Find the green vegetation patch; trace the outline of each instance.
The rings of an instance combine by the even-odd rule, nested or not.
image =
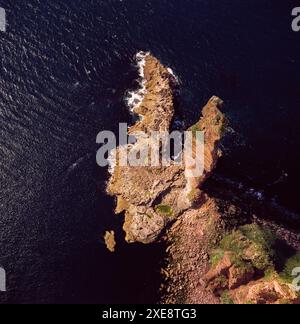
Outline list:
[[[213,267],[217,266],[217,265],[223,258],[225,253],[224,250],[218,249],[216,249],[212,251],[210,257],[211,266]]]
[[[232,261],[238,268],[248,270],[250,265],[256,269],[265,271],[274,267],[272,260],[274,253],[273,247],[275,241],[275,237],[271,231],[263,229],[259,226],[255,224],[252,224],[243,226],[223,237],[217,249],[211,252],[211,261],[212,265],[216,265],[222,258],[226,252],[230,252],[232,256]]]
[[[248,239],[256,244],[261,246],[270,256],[274,256],[274,252],[273,248],[276,240],[276,236],[274,234],[271,230],[267,228],[263,229],[259,226],[256,224],[249,224],[251,225],[246,225],[239,228],[240,232]]]
[[[167,217],[172,217],[173,215],[173,211],[171,207],[167,205],[157,205],[155,208],[156,212],[160,214],[160,215],[169,216]]]
[[[234,304],[234,302],[231,298],[228,291],[224,291],[221,295],[221,300],[222,304],[228,304],[226,305]]]
[[[200,198],[201,196],[201,192],[197,187],[196,189],[192,189],[188,194],[187,196],[188,200],[192,203],[196,203]]]
[[[201,128],[201,126],[199,122],[195,124],[188,129],[188,130],[193,132],[194,136],[196,133],[196,132],[204,130]]]

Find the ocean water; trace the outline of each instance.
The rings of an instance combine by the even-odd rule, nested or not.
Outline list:
[[[159,284],[163,249],[159,244],[148,246],[122,244],[121,217],[113,214],[114,201],[105,194],[106,170],[96,167],[96,134],[103,129],[117,131],[119,122],[133,122],[125,101],[125,91],[136,89],[138,73],[133,56],[139,51],[150,51],[174,71],[180,82],[180,102],[176,115],[188,125],[199,119],[200,109],[212,95],[219,95],[225,102],[224,110],[230,120],[233,131],[225,144],[225,154],[219,165],[217,172],[230,179],[234,179],[276,201],[286,208],[299,212],[298,186],[300,101],[299,92],[300,79],[299,68],[300,33],[294,33],[291,28],[291,12],[295,1],[239,0],[75,0],[71,1],[11,0],[0,0],[0,4],[7,12],[7,32],[0,35],[0,264],[7,272],[7,293],[0,293],[0,301],[4,303],[97,303],[156,302]],[[102,238],[105,229],[115,229],[119,234],[118,250],[113,256],[106,251]]]

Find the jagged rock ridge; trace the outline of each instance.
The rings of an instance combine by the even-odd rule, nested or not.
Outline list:
[[[204,164],[204,172],[202,176],[192,177],[186,177],[187,167],[171,162],[169,166],[141,166],[137,167],[127,166],[121,166],[118,159],[123,149],[132,152],[146,146],[152,141],[150,133],[154,131],[169,132],[174,112],[174,88],[176,81],[172,73],[150,54],[145,57],[144,71],[146,92],[142,101],[133,112],[141,116],[140,120],[129,129],[129,134],[136,135],[136,144],[118,148],[115,168],[109,181],[107,188],[109,194],[117,197],[117,204],[116,213],[125,212],[125,220],[124,227],[127,242],[135,242],[150,243],[156,240],[168,224],[203,198],[200,189],[201,185],[209,175],[215,166],[218,158],[221,154],[218,146],[225,123],[225,118],[219,109],[222,105],[222,101],[216,97],[212,97],[204,109],[200,121],[190,129],[205,131]],[[146,136],[138,136],[139,131],[145,132]]]

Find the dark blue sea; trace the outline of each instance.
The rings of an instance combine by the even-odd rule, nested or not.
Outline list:
[[[212,95],[219,95],[225,102],[224,110],[230,121],[231,135],[225,146],[225,153],[216,173],[262,193],[287,209],[300,213],[299,193],[300,133],[300,34],[291,30],[293,1],[257,0],[51,0],[0,0],[0,4],[7,12],[7,33],[0,32],[0,264],[7,272],[7,293],[0,292],[0,301],[4,303],[123,303],[156,302],[164,248],[159,244],[147,246],[122,244],[121,217],[113,215],[114,201],[105,194],[107,171],[96,166],[96,135],[102,130],[117,131],[119,122],[132,122],[124,97],[126,90],[137,87],[137,72],[133,56],[139,51],[150,51],[174,71],[180,81],[180,103],[176,114],[187,124],[193,124],[199,117],[201,108]],[[105,229],[115,229],[119,234],[117,252],[112,256],[105,248],[102,237]]]

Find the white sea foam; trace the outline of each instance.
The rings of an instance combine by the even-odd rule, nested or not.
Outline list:
[[[175,75],[174,71],[170,68],[167,68],[168,72],[172,75],[177,84],[179,84],[179,78]]]
[[[139,74],[139,86],[137,90],[129,91],[125,99],[128,106],[131,112],[134,112],[135,109],[138,108],[143,100],[146,93],[146,83],[144,71],[146,60],[145,62],[145,58],[151,53],[147,52],[142,52],[142,51],[137,53],[135,57]]]
[[[138,108],[142,102],[147,91],[146,88],[146,83],[144,70],[146,62],[145,60],[148,55],[150,55],[150,52],[145,52],[141,51],[137,53],[135,57],[139,74],[139,86],[137,90],[129,91],[127,93],[125,100],[131,112],[134,112],[136,108]],[[179,83],[179,80],[171,68],[167,68],[168,72],[172,75],[176,83]]]
[[[108,172],[112,175],[113,175],[116,165],[117,161],[116,163],[116,157],[117,151],[118,150],[114,149],[109,152],[108,161]]]

